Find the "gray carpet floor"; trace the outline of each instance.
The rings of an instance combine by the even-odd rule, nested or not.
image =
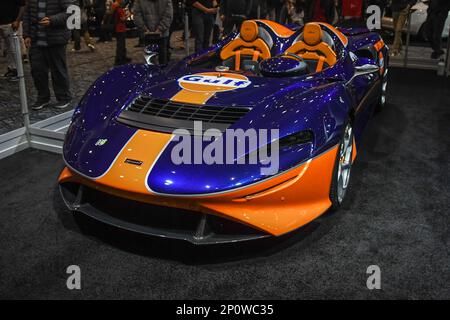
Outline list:
[[[200,248],[177,242],[157,240],[114,229],[82,217],[75,219],[63,206],[55,190],[56,180],[63,164],[60,156],[33,150],[23,151],[0,162],[0,298],[55,298],[94,299],[109,298],[184,299],[312,299],[316,298],[389,299],[427,299],[450,298],[450,221],[449,217],[450,103],[450,81],[435,76],[432,72],[391,69],[389,104],[383,112],[376,114],[370,123],[352,175],[351,190],[342,211],[327,214],[291,235],[275,241],[256,242],[240,245]],[[77,264],[81,269],[81,290],[69,291],[66,287],[66,267]],[[370,264],[381,267],[381,290],[368,290],[366,269]]]

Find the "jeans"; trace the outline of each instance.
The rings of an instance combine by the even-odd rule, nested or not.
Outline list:
[[[46,102],[50,101],[49,78],[48,76],[50,71],[54,94],[58,101],[70,101],[72,97],[70,91],[69,78],[66,59],[66,45],[55,45],[57,46],[45,47],[41,47],[35,46],[31,47],[30,52],[31,74],[38,93],[38,102]]]
[[[195,35],[195,51],[199,52],[209,47],[210,47],[210,40],[213,28],[214,23],[215,15],[210,14],[206,14],[202,12],[195,8],[193,8],[192,13],[192,28]]]
[[[393,12],[393,24],[395,32],[395,34],[393,46],[393,52],[400,52],[402,48],[402,36],[403,28],[408,18],[409,12],[409,6],[408,6],[402,10],[403,11]]]

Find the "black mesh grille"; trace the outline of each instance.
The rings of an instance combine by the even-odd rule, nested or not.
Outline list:
[[[236,122],[248,113],[252,108],[248,106],[214,106],[189,104],[173,102],[169,100],[156,99],[148,96],[142,95],[131,103],[121,114],[118,118],[118,120],[134,126],[155,129],[161,128],[174,129],[180,128],[193,129],[193,121],[202,121],[204,129],[215,128],[221,130],[225,129]]]
[[[141,96],[132,103],[126,110],[145,114],[153,116],[183,120],[189,120],[230,124],[234,123],[247,113],[252,108],[246,107],[226,107],[206,106],[185,104],[173,102],[169,100],[154,99],[146,96]]]

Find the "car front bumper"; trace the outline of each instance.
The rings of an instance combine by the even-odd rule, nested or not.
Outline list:
[[[66,167],[61,174],[59,180],[61,193],[68,208],[76,212],[82,213],[108,224],[136,232],[163,237],[185,240],[197,244],[203,244],[234,242],[282,235],[292,231],[308,223],[326,211],[331,205],[329,193],[338,146],[336,146],[288,171],[256,184],[247,187],[218,194],[191,197],[132,192],[85,177]]]

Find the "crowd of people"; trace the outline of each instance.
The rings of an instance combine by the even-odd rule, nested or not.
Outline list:
[[[66,59],[66,46],[72,38],[73,42],[72,51],[76,52],[81,49],[81,37],[89,50],[96,51],[96,45],[89,31],[93,29],[98,37],[97,42],[107,42],[116,39],[115,65],[122,65],[132,61],[127,55],[127,38],[128,22],[132,20],[138,30],[139,46],[158,43],[160,49],[159,62],[164,65],[170,58],[170,37],[175,30],[182,30],[184,16],[189,16],[190,33],[182,37],[195,37],[195,52],[206,48],[234,30],[239,30],[242,23],[248,19],[269,19],[281,23],[301,26],[310,21],[318,21],[347,26],[359,26],[365,23],[366,8],[370,5],[379,5],[383,11],[388,4],[392,8],[395,33],[392,55],[400,55],[402,47],[402,31],[411,8],[418,0],[214,0],[3,0],[0,15],[0,34],[5,43],[9,66],[4,77],[12,81],[17,80],[15,56],[11,43],[11,34],[17,32],[22,40],[23,52],[29,54],[32,75],[38,96],[32,107],[36,111],[48,106],[59,108],[65,108],[70,105],[71,99],[68,71]],[[428,34],[433,50],[432,58],[436,58],[443,54],[441,34],[450,8],[450,0],[430,0],[428,16]],[[81,10],[80,28],[69,30],[66,23],[69,16],[68,7],[72,5],[78,5]],[[49,75],[50,74],[56,102],[50,104]]]

